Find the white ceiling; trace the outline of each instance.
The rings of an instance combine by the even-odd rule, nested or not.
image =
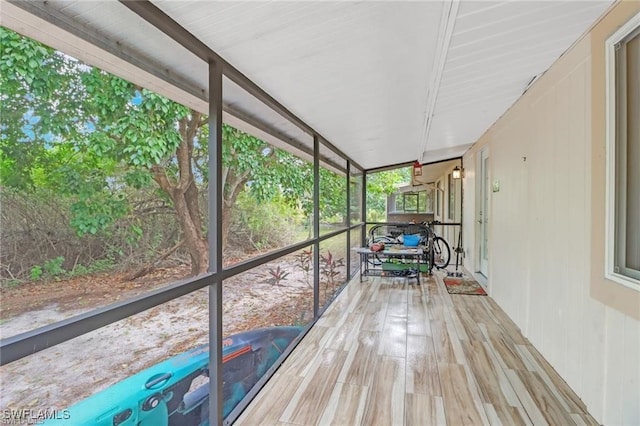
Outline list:
[[[587,30],[612,2],[608,1],[513,1],[503,2],[449,1],[375,1],[347,2],[316,1],[272,2],[156,1],[152,3],[268,93],[272,97],[365,169],[415,161],[430,162],[461,156],[522,94],[530,80],[543,72]],[[206,113],[207,106],[208,65],[117,1],[46,1],[1,3],[1,24]],[[305,130],[287,121],[232,82],[224,80],[226,120],[250,130],[258,129],[274,143],[294,142],[303,148],[311,147],[312,139]]]

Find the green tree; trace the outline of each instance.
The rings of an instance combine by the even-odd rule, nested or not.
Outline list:
[[[346,223],[346,211],[347,207],[346,190],[347,181],[345,177],[325,168],[320,168],[320,199],[319,212],[321,220],[336,218]]]
[[[387,197],[395,191],[400,184],[404,183],[408,184],[411,180],[410,176],[411,168],[400,168],[397,169],[373,173],[367,175],[366,201],[367,211],[367,220],[373,221],[386,213],[386,203]]]
[[[200,190],[208,185],[207,166],[207,118],[200,113],[119,78],[87,65],[7,29],[0,27],[0,100],[2,104],[2,124],[0,128],[0,184],[26,191],[45,186],[74,199],[72,224],[80,234],[97,234],[104,231],[119,217],[131,212],[132,207],[127,201],[123,188],[130,187],[143,188],[154,182],[161,191],[158,197],[166,198],[172,205],[191,259],[192,274],[206,272],[208,265],[208,249],[199,197]],[[227,125],[223,129],[223,247],[226,243],[231,209],[240,193],[248,187],[255,197],[264,199],[279,191],[290,201],[309,211],[311,166],[288,153],[273,148],[256,138]]]

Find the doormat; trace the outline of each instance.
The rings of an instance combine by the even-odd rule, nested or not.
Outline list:
[[[476,295],[481,295],[486,296],[487,294],[477,281],[471,279],[467,279],[456,277],[445,277],[443,280],[449,294]]]

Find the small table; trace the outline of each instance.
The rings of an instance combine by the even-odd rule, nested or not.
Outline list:
[[[383,268],[371,267],[374,259],[384,259],[399,258],[412,260],[416,270],[416,274],[417,284],[420,284],[420,262],[424,254],[423,249],[418,247],[392,246],[388,246],[385,250],[376,252],[372,251],[368,247],[360,248],[354,248],[354,251],[360,255],[360,282],[363,282],[362,276],[383,276],[384,272]]]

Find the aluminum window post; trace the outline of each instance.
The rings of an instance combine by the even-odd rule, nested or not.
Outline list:
[[[351,215],[351,206],[350,204],[351,190],[350,186],[351,182],[351,162],[347,159],[346,184],[346,218],[348,230],[346,236],[346,275],[348,279],[347,282],[351,277],[351,269],[350,265],[351,261],[350,250],[350,237],[351,231],[350,227],[351,223],[350,219]]]
[[[319,155],[319,139],[318,135],[314,134],[313,139],[313,165],[314,173],[313,177],[314,181],[313,198],[313,224],[314,232],[313,255],[313,260],[314,282],[313,291],[314,295],[313,308],[314,319],[318,319],[319,308],[320,264],[320,228],[319,205],[320,192]]]
[[[222,196],[223,192],[222,181],[222,64],[212,60],[209,64],[209,115],[208,119],[209,131],[208,143],[209,155],[209,221],[208,225],[209,259],[209,270],[214,273],[215,279],[213,284],[209,286],[209,425],[221,425],[223,420],[222,331],[222,289],[223,285],[222,276],[222,211],[223,205]]]
[[[362,247],[364,247],[366,243],[366,233],[367,213],[366,209],[367,209],[366,201],[367,189],[367,171],[363,170],[362,173],[362,184],[361,193],[362,191],[361,200],[361,208],[362,220],[361,220],[364,224],[361,231],[361,240],[360,242]]]

